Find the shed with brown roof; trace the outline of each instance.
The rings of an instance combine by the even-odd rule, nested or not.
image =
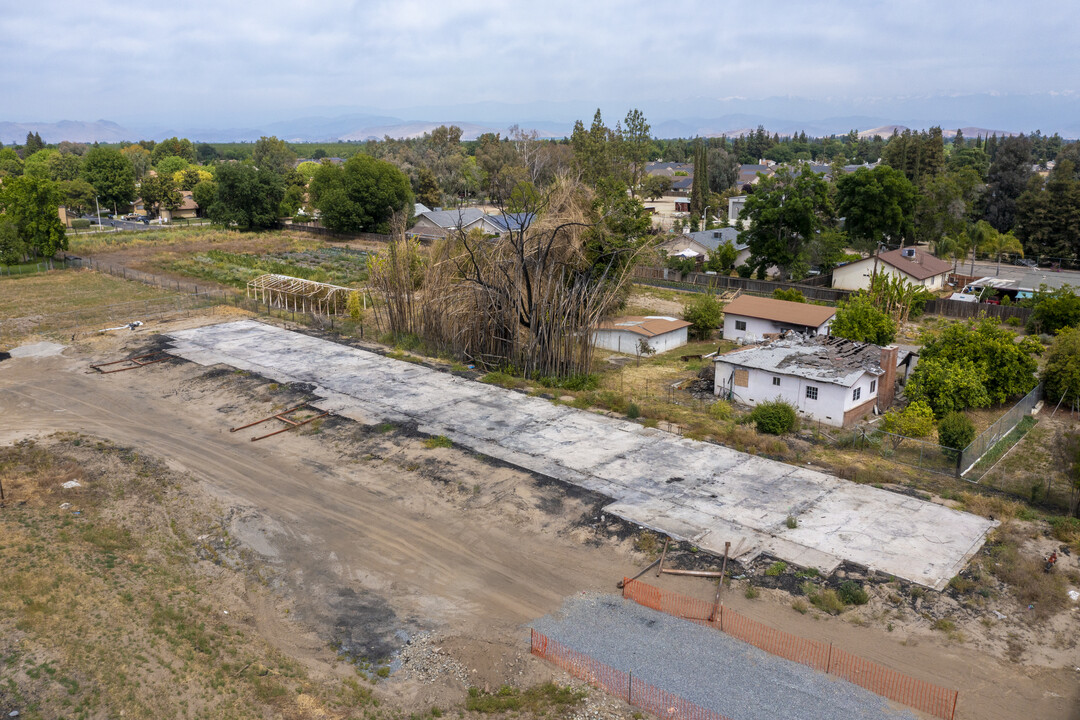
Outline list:
[[[776,334],[788,331],[796,331],[806,335],[827,335],[836,309],[825,306],[746,295],[741,295],[724,307],[724,339],[755,341],[763,339],[767,334]]]
[[[690,322],[666,316],[627,316],[606,321],[597,326],[593,333],[593,343],[597,347],[628,354],[638,354],[640,341],[644,340],[651,348],[660,353],[685,345],[687,341]]]

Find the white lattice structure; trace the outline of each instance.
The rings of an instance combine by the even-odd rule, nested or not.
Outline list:
[[[348,296],[357,290],[350,288],[278,274],[264,274],[248,282],[247,287],[247,295],[271,306],[283,308],[288,310],[326,314],[339,314],[345,312]]]

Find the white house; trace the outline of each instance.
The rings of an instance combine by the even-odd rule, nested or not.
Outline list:
[[[636,317],[629,316],[613,319],[603,323],[593,332],[594,346],[622,353],[636,355],[639,351],[639,342],[644,339],[658,354],[687,344],[689,322],[670,317],[662,316]]]
[[[898,349],[894,346],[884,348],[830,336],[803,337],[796,334],[765,344],[746,347],[715,357],[714,391],[716,395],[747,405],[780,399],[789,403],[805,418],[838,427],[848,426],[874,411],[884,412],[892,402],[895,390],[896,360]]]
[[[857,290],[869,288],[871,275],[876,272],[899,277],[912,284],[921,286],[931,291],[943,289],[948,276],[952,271],[952,265],[937,258],[922,248],[916,247],[907,247],[885,252],[835,268],[832,274],[832,287],[838,289]]]
[[[835,308],[817,305],[746,295],[741,295],[724,307],[723,337],[728,340],[743,340],[754,342],[763,339],[766,334],[778,334],[787,331],[795,331],[805,335],[827,335],[835,312]]]
[[[687,250],[693,251],[696,255],[683,255],[692,257],[697,256],[708,257],[709,253],[715,251],[723,244],[730,243],[736,251],[735,266],[745,264],[750,254],[748,247],[745,243],[740,243],[737,230],[733,226],[695,232],[685,232],[670,239],[660,245],[659,249],[664,250],[671,256],[682,254]]]

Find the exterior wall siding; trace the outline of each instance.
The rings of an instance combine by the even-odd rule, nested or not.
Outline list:
[[[637,355],[638,349],[638,341],[644,337],[634,332],[622,330],[602,330],[593,332],[593,342],[596,347],[630,355]],[[688,328],[682,328],[648,339],[649,344],[658,354],[686,345],[688,338]]]
[[[766,333],[778,333],[788,329],[796,329],[802,332],[804,326],[797,326],[785,323],[725,313],[723,331],[723,337],[727,340],[736,340],[743,339],[760,340]],[[812,335],[828,334],[832,320],[831,318],[820,326],[814,329]],[[736,322],[746,322],[746,330],[736,330]]]
[[[714,394],[721,395],[731,386],[734,400],[745,405],[754,406],[760,403],[780,399],[794,406],[802,417],[836,427],[843,427],[871,413],[877,396],[876,389],[870,392],[870,384],[878,378],[866,372],[850,387],[756,369],[747,369],[748,382],[746,387],[732,386],[732,374],[740,366],[720,360],[715,365]],[[808,399],[806,391],[808,386],[819,388],[817,399]],[[859,400],[853,400],[853,390],[860,388]],[[774,385],[773,378],[779,378],[780,384]]]
[[[831,286],[835,289],[855,290],[868,289],[874,262],[872,257],[833,269]],[[947,273],[931,277],[920,281],[887,263],[878,261],[878,272],[900,277],[910,283],[923,286],[929,290],[938,290],[944,287],[945,278]]]

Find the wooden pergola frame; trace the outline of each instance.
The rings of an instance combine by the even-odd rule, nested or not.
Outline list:
[[[246,294],[268,305],[294,311],[320,313],[328,315],[345,313],[348,295],[358,290],[335,285],[277,274],[264,274],[248,282]]]

